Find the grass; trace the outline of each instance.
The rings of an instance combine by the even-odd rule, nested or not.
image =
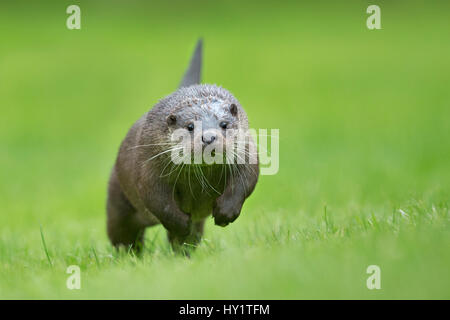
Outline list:
[[[40,226],[40,232],[41,236],[42,244],[44,251],[50,266],[53,266],[48,250],[45,240],[42,228],[42,226]]]
[[[179,2],[174,5],[131,3],[125,6],[79,1],[82,12],[82,30],[70,31],[65,28],[67,2],[1,4],[0,99],[0,298],[44,299],[48,298],[233,299],[361,298],[365,299],[450,298],[450,230],[449,226],[450,148],[450,80],[449,7],[447,3],[396,2],[380,1],[383,30],[370,31],[365,28],[367,2],[306,4],[288,3],[274,7],[270,3],[204,2],[195,5]],[[160,226],[147,230],[145,254],[140,258],[125,250],[117,251],[109,245],[105,230],[106,184],[118,147],[130,125],[161,98],[174,90],[183,72],[198,35],[205,39],[205,82],[221,84],[235,94],[247,110],[252,128],[280,128],[280,170],[276,176],[262,176],[253,195],[246,201],[241,217],[226,228],[214,226],[212,219],[207,222],[205,238],[189,259],[174,255],[167,242],[165,232]],[[81,267],[81,290],[67,290],[67,266],[75,264]],[[381,290],[366,289],[367,266],[378,265],[381,269]]]

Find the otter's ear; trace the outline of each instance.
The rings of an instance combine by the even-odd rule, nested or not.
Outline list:
[[[232,103],[230,106],[230,111],[233,116],[236,116],[238,112],[238,110],[236,104]]]
[[[167,118],[167,124],[170,126],[175,124],[176,123],[176,119],[177,120],[175,115],[169,115]]]

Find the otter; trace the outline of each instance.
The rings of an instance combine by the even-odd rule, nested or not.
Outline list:
[[[200,38],[195,49],[188,68],[177,90],[161,100],[131,126],[121,145],[109,179],[107,203],[107,233],[113,247],[125,246],[139,253],[143,247],[144,232],[147,227],[162,224],[167,231],[168,237],[174,251],[184,250],[186,244],[195,247],[201,239],[206,218],[212,214],[216,225],[224,227],[236,220],[240,214],[244,201],[253,192],[259,176],[259,165],[257,155],[254,163],[229,161],[236,153],[227,148],[217,151],[214,147],[236,145],[228,140],[236,136],[228,133],[233,130],[248,131],[248,118],[238,100],[228,91],[220,86],[200,83],[202,63],[202,41]],[[182,150],[192,151],[195,157],[207,148],[213,150],[211,154],[226,161],[191,163],[175,163],[173,154]],[[173,140],[173,133],[177,130],[184,130],[192,141],[180,143]],[[252,137],[248,136],[240,150],[249,156],[255,147]],[[192,160],[192,155],[182,158]],[[195,144],[200,145],[200,149],[195,148]]]

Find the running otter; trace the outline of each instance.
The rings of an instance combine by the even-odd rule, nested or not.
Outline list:
[[[228,91],[215,85],[200,84],[202,52],[202,43],[200,39],[195,50],[189,67],[177,91],[164,98],[138,120],[131,128],[122,143],[109,180],[107,206],[107,230],[109,238],[114,246],[124,245],[138,251],[143,247],[144,228],[161,223],[168,230],[168,237],[175,251],[180,249],[185,242],[194,246],[201,240],[205,219],[212,213],[216,224],[223,227],[232,222],[239,216],[244,201],[253,191],[259,175],[259,165],[257,159],[253,163],[229,161],[209,163],[176,163],[173,155],[181,149],[193,152],[194,156],[209,148],[214,156],[228,160],[237,154],[227,148],[223,150],[218,148],[229,144],[234,135],[227,133],[233,130],[248,131],[247,115],[235,97]],[[184,130],[192,140],[182,144],[173,140],[173,135],[176,130]],[[247,156],[254,154],[250,151],[255,149],[251,136],[240,150]],[[195,148],[195,144],[200,145],[200,150]],[[193,158],[184,156],[184,160]]]

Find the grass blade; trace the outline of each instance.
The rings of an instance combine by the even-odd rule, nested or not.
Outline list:
[[[48,250],[46,244],[44,236],[43,231],[42,225],[40,225],[40,230],[41,238],[44,250],[48,261],[51,267],[53,266]]]

